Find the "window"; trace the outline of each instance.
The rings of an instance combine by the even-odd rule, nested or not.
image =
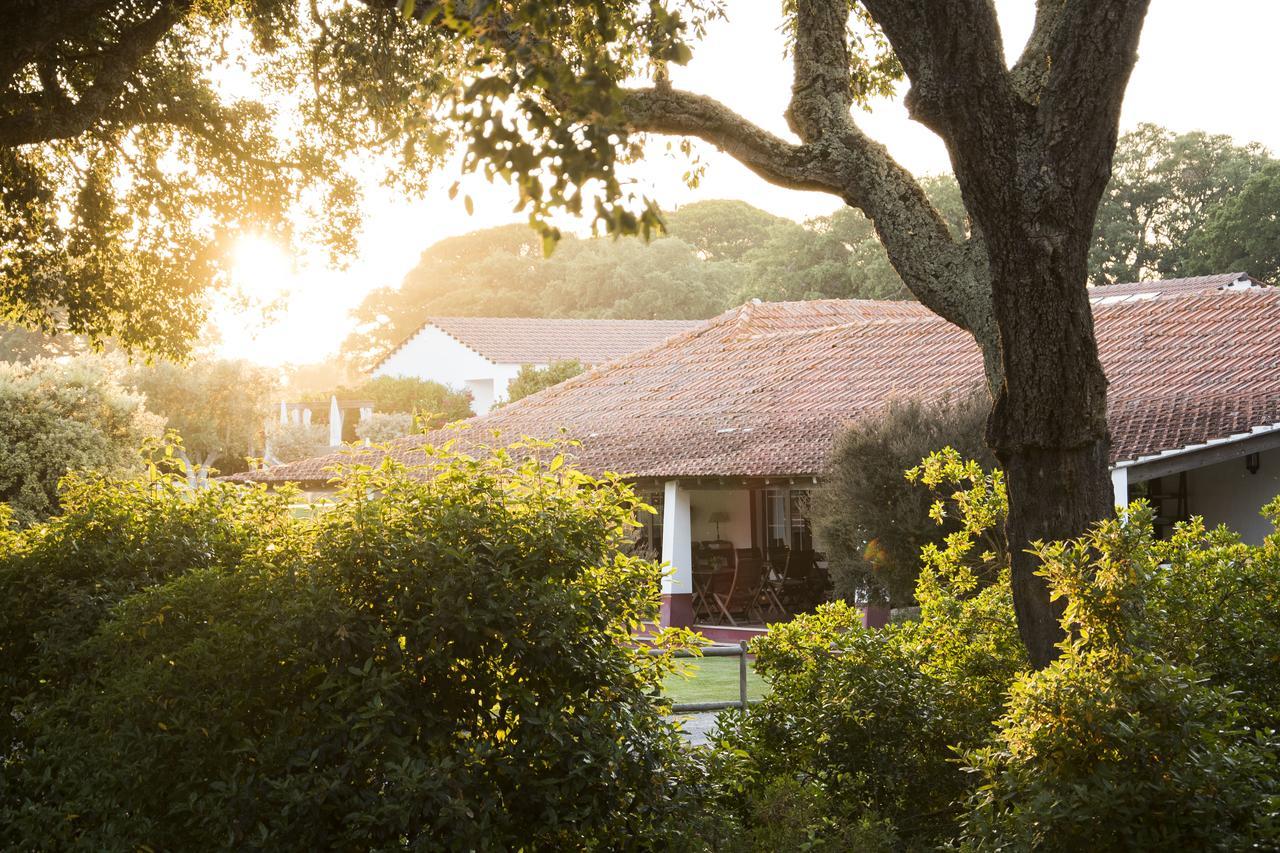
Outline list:
[[[638,519],[642,527],[637,531],[636,546],[637,553],[652,555],[655,559],[661,557],[663,544],[663,514],[664,494],[661,490],[654,492],[643,492],[639,494],[640,498],[655,509],[654,513],[641,513]]]
[[[810,491],[806,489],[790,489],[789,494],[790,547],[793,551],[813,551],[812,531],[810,521]]]
[[[761,503],[762,509],[761,530],[765,547],[771,549],[785,548],[805,551],[814,549],[810,516],[811,494],[809,489],[767,488],[761,490]]]
[[[787,494],[785,489],[777,488],[765,488],[763,492],[763,511],[764,540],[767,547],[772,548],[778,548],[785,547],[788,541]]]

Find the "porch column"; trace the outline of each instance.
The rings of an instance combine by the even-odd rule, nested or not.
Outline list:
[[[663,577],[660,623],[663,627],[670,626],[680,627],[692,625],[694,621],[693,609],[691,516],[689,492],[681,488],[678,481],[672,480],[664,483],[662,560],[670,566],[669,573]]]
[[[343,422],[342,413],[335,396],[331,396],[330,406],[329,427],[329,446],[334,447],[342,445]]]
[[[1129,502],[1128,497],[1128,468],[1118,467],[1111,470],[1111,478],[1113,489],[1115,507],[1121,509],[1126,508]]]

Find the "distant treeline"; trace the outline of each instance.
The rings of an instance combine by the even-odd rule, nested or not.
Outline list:
[[[667,215],[667,236],[654,241],[564,238],[551,258],[543,259],[539,237],[525,225],[502,226],[442,240],[429,247],[399,287],[374,290],[354,312],[360,326],[343,344],[342,357],[351,368],[365,368],[433,315],[581,317],[652,319],[701,319],[751,299],[802,300],[821,298],[910,299],[866,218],[850,208],[800,224],[738,201],[715,200],[689,204]],[[1230,136],[1196,132],[1179,135],[1158,126],[1143,125],[1119,140],[1111,183],[1100,208],[1090,266],[1091,282],[1104,283],[1242,270],[1268,281],[1278,277],[1280,261],[1280,163],[1258,144],[1236,145]],[[923,181],[930,198],[956,234],[965,235],[968,223],[958,188],[951,176],[936,176]]]

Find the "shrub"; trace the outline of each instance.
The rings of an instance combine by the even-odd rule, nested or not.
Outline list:
[[[918,465],[921,459],[944,447],[954,447],[962,458],[976,460],[983,468],[992,469],[996,463],[984,443],[985,421],[991,402],[982,388],[967,395],[930,402],[913,399],[893,399],[880,412],[858,419],[837,439],[828,464],[829,474],[812,499],[815,531],[829,557],[836,594],[851,601],[886,600],[895,605],[912,604],[921,548],[955,528],[949,524],[941,529],[929,519],[928,509],[938,495],[904,478],[904,472]]]
[[[395,439],[414,433],[414,415],[405,413],[375,413],[371,415],[361,418],[355,429],[357,437],[373,444],[384,444]]]
[[[328,425],[297,423],[271,423],[268,432],[268,458],[284,463],[291,462],[327,454],[333,451],[329,443],[329,430]]]
[[[38,359],[26,364],[0,363],[0,502],[9,502],[18,521],[25,524],[49,517],[58,510],[58,481],[69,472],[91,470],[120,472],[140,470],[142,461],[138,450],[146,440],[160,436],[164,420],[144,410],[144,398],[123,389],[107,363],[99,357],[80,356],[68,361]]]
[[[1161,558],[1184,550],[1202,529],[1195,524],[1178,531],[1183,541],[1167,548],[1151,541],[1152,509],[1135,503],[1127,521],[1108,520],[1077,541],[1044,545],[1039,552],[1056,596],[1066,598],[1063,625],[1071,632],[1060,658],[1047,669],[1018,678],[992,744],[966,754],[978,781],[964,825],[963,842],[970,848],[1003,850],[1158,849],[1236,850],[1276,848],[1280,843],[1280,740],[1272,728],[1254,729],[1237,698],[1211,681],[1191,667],[1169,662],[1168,650],[1212,666],[1215,658],[1168,641],[1183,632],[1166,630],[1166,610],[1150,609],[1163,599],[1152,591],[1162,588],[1201,588],[1185,576],[1201,568],[1222,576],[1222,566],[1208,566],[1196,559],[1163,566]],[[1239,633],[1210,623],[1201,628],[1202,637]],[[1255,622],[1248,609],[1227,622]],[[1177,615],[1179,597],[1162,596]],[[1264,643],[1274,654],[1278,642],[1273,638]]]
[[[583,372],[585,367],[577,360],[563,360],[551,364],[544,368],[540,368],[530,365],[524,365],[509,385],[507,395],[507,402],[513,402],[558,384]]]
[[[756,642],[757,668],[772,685],[768,697],[744,715],[723,718],[720,752],[710,764],[712,800],[747,841],[781,836],[821,846],[850,827],[878,825],[897,849],[1039,850],[1276,849],[1280,846],[1280,740],[1275,731],[1280,625],[1274,602],[1280,591],[1280,533],[1251,548],[1225,529],[1206,531],[1199,520],[1178,526],[1168,542],[1153,539],[1151,508],[1139,503],[1078,539],[1039,546],[1039,557],[1055,597],[1064,600],[1062,657],[1044,671],[1030,673],[1015,627],[1008,577],[1008,554],[986,535],[1006,514],[1003,480],[947,450],[931,456],[910,475],[946,496],[930,509],[935,520],[953,519],[955,530],[924,549],[917,589],[921,617],[873,633],[861,629],[856,611],[837,603],[774,629]],[[1265,512],[1280,519],[1279,500]]]
[[[94,664],[27,718],[34,737],[0,813],[16,847],[354,849],[601,849],[681,846],[690,808],[674,780],[684,758],[653,700],[666,661],[636,652],[627,641],[639,621],[656,616],[659,566],[618,553],[638,503],[631,491],[615,479],[595,480],[568,470],[541,445],[474,459],[435,450],[427,478],[389,462],[345,472],[339,501],[315,519],[289,521],[264,544],[229,558],[230,565],[197,568],[126,598],[84,645],[83,659]]]
[[[409,414],[421,418],[428,429],[437,428],[447,423],[471,417],[472,394],[466,390],[455,390],[441,383],[410,376],[380,376],[369,379],[354,387],[339,388],[334,392],[341,398],[363,399],[373,401],[375,412]]]
[[[952,834],[971,780],[957,763],[953,747],[983,745],[1001,709],[1004,692],[1027,660],[1016,633],[1007,575],[1007,555],[992,553],[984,571],[998,582],[979,584],[975,552],[987,525],[1001,521],[1005,505],[1002,479],[961,462],[953,450],[927,459],[918,475],[940,489],[957,488],[951,503],[961,519],[940,548],[929,547],[917,588],[920,620],[895,623],[880,631],[863,630],[859,612],[839,601],[772,629],[753,643],[757,669],[771,685],[770,694],[743,717],[723,717],[719,737],[726,752],[712,768],[720,785],[718,803],[752,837],[764,831],[754,792],[802,782],[808,802],[826,804],[820,821],[811,816],[800,830],[823,840],[851,827],[874,826],[898,848],[931,849]]]
[[[270,493],[261,488],[245,489],[214,481],[200,491],[190,491],[182,474],[163,476],[153,468],[151,477],[128,481],[99,474],[76,475],[64,480],[60,515],[25,530],[0,533],[0,692],[7,702],[0,716],[0,755],[16,736],[11,727],[20,710],[54,695],[94,661],[85,659],[80,648],[122,599],[187,572],[237,565],[250,551],[267,547],[288,524],[290,491]]]

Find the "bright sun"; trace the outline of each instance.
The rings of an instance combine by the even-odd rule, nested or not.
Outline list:
[[[282,295],[291,288],[295,272],[290,257],[277,243],[263,236],[254,235],[239,238],[234,249],[234,261],[232,271],[232,286],[250,299],[269,300]]]

